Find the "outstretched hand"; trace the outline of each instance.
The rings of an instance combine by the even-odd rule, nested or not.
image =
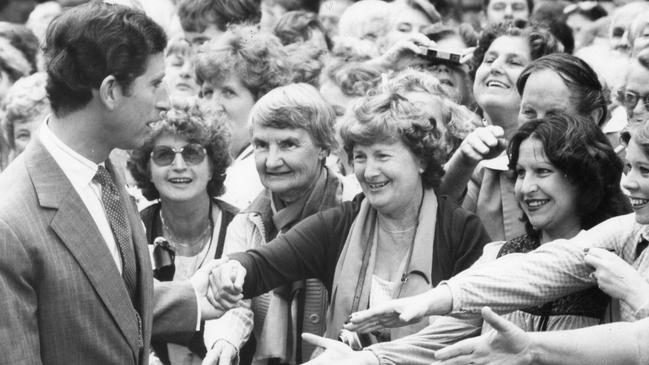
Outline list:
[[[319,356],[303,364],[306,365],[328,365],[332,364],[341,365],[378,365],[379,363],[378,359],[369,351],[354,351],[349,347],[341,342],[308,333],[302,333],[302,339],[307,342],[322,348],[325,349]]]
[[[345,329],[362,333],[367,333],[386,328],[393,328],[400,327],[415,323],[429,315],[429,306],[426,298],[420,295],[410,297],[391,300],[362,311],[352,313],[348,323],[344,325]]]
[[[495,365],[525,365],[532,364],[532,355],[530,350],[531,338],[527,333],[510,322],[494,313],[489,307],[483,307],[482,312],[483,319],[492,326],[494,330],[481,336],[464,340],[440,350],[435,353],[436,365],[457,365],[472,364]]]

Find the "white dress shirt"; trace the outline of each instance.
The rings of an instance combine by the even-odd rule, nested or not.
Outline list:
[[[103,238],[118,269],[121,275],[122,269],[122,264],[121,257],[101,200],[101,186],[92,180],[98,169],[99,165],[91,161],[73,150],[62,142],[49,128],[46,121],[40,129],[39,136],[44,147],[49,152],[70,182],[89,212],[99,231]]]

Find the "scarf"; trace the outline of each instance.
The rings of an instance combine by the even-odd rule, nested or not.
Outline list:
[[[297,341],[301,341],[297,334],[299,330],[297,327],[298,305],[296,298],[296,294],[307,286],[306,280],[286,285],[271,291],[268,307],[262,328],[256,327],[255,335],[257,340],[256,358],[279,358],[282,362],[295,363],[295,357],[297,345]],[[339,204],[340,186],[338,178],[327,169],[323,168],[311,191],[303,197],[272,214],[272,221],[278,234],[284,233],[304,219],[318,212]],[[272,195],[269,200],[273,202]]]
[[[337,264],[334,276],[331,304],[327,314],[327,330],[325,336],[336,340],[350,313],[368,308],[372,277],[374,270],[377,241],[376,227],[378,223],[378,217],[376,211],[365,198],[361,204],[359,212],[351,227]],[[422,202],[418,217],[418,222],[413,244],[397,298],[407,297],[422,293],[432,288],[430,279],[432,264],[437,211],[438,204],[435,193],[432,189],[424,190]],[[411,325],[390,330],[390,336],[392,340],[417,332],[428,325],[428,321],[421,321]]]

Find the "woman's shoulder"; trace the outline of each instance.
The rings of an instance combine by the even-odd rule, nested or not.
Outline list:
[[[146,207],[140,211],[140,216],[142,220],[146,227],[149,227],[150,225],[160,208],[160,202],[157,202],[153,204]]]

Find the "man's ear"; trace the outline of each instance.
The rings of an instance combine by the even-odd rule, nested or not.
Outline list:
[[[113,75],[110,75],[103,79],[98,92],[99,100],[104,106],[110,110],[114,110],[119,102],[123,95],[121,87]]]

